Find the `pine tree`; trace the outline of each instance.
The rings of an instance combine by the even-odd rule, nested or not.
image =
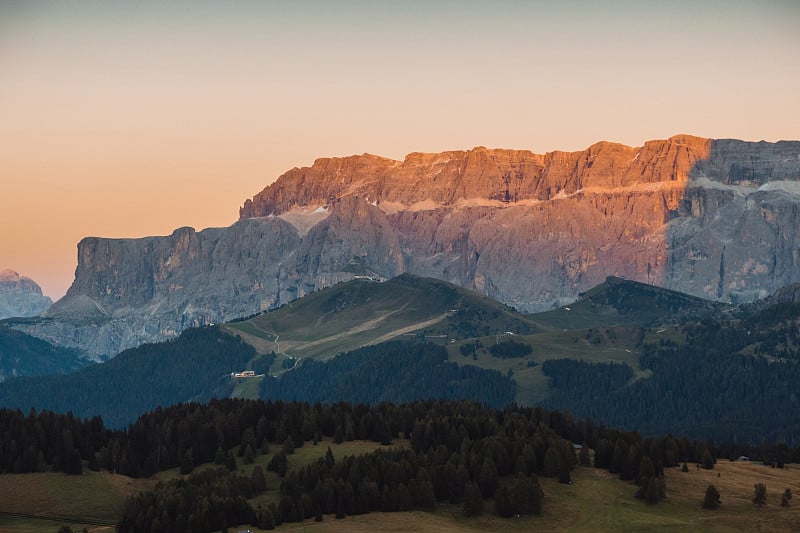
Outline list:
[[[562,466],[561,456],[553,445],[546,450],[544,461],[544,475],[547,477],[554,477],[560,474]]]
[[[329,470],[333,468],[335,464],[335,461],[333,453],[329,445],[328,447],[325,456],[325,462],[326,466]]]
[[[237,467],[235,455],[233,451],[229,451],[227,455],[225,464],[227,469],[231,472],[235,471]]]
[[[720,496],[718,491],[713,484],[712,484],[707,487],[703,503],[703,507],[707,509],[715,509],[719,507],[721,503]]]
[[[272,511],[268,508],[264,509],[260,509],[257,515],[258,519],[258,527],[262,529],[269,530],[273,530],[275,527],[275,522],[274,517]]]
[[[487,457],[484,461],[480,471],[478,482],[481,491],[484,497],[491,497],[494,495],[498,485],[498,477],[497,470],[494,463],[490,457]]]
[[[466,484],[465,491],[463,508],[465,516],[480,516],[483,512],[483,498],[479,486],[474,482],[471,481]]]
[[[752,500],[754,504],[758,505],[760,507],[766,503],[766,485],[763,483],[759,483],[754,485],[755,493],[753,500]]]
[[[244,463],[247,464],[251,464],[254,462],[255,458],[255,454],[253,448],[248,444],[246,447],[244,454]]]
[[[258,494],[262,492],[266,489],[266,480],[262,468],[257,465],[253,469],[251,476],[251,481],[253,488],[254,492]]]
[[[643,498],[646,502],[652,504],[658,503],[664,496],[665,491],[664,486],[664,479],[660,477],[651,477],[645,482]]]
[[[790,488],[786,488],[782,496],[781,501],[781,505],[784,507],[788,507],[790,501],[792,497],[792,493]]]
[[[337,498],[336,506],[336,510],[335,519],[341,519],[345,518],[346,514],[346,508],[344,495],[340,493]]]
[[[220,447],[218,447],[215,454],[215,461],[214,459],[215,464],[220,465],[225,465],[227,460],[227,455],[225,451]]]
[[[709,470],[714,468],[714,461],[713,457],[710,452],[706,449],[703,455],[703,468]]]
[[[497,490],[495,494],[495,514],[507,518],[513,516],[514,510],[510,491],[506,485],[501,485]]]
[[[183,476],[189,474],[194,470],[194,460],[192,450],[191,448],[187,449],[182,458],[180,466],[180,472]]]
[[[579,465],[586,467],[591,466],[590,456],[588,451],[588,447],[584,444],[581,448],[579,455]]]

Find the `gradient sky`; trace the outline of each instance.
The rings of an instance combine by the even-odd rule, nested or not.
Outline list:
[[[582,149],[601,139],[634,145],[680,133],[751,140],[800,139],[800,1],[516,1],[472,2],[292,1],[35,1],[0,1],[0,269],[12,268],[36,280],[54,300],[63,295],[74,277],[77,242],[84,236],[127,237],[170,234],[175,227],[227,226],[235,221],[241,204],[291,167],[310,165],[315,158],[368,152],[398,158],[411,151],[435,152],[479,145],[544,151]]]

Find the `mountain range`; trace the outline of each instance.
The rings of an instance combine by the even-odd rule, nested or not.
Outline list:
[[[795,445],[800,441],[796,385],[800,380],[800,303],[791,295],[799,293],[796,286],[748,305],[731,306],[620,278],[609,278],[566,307],[527,316],[484,296],[439,280],[405,274],[382,283],[360,277],[307,295],[276,310],[224,324],[187,329],[176,339],[132,348],[107,361],[66,374],[19,377],[0,383],[0,405],[27,411],[31,408],[71,412],[80,417],[101,416],[110,427],[125,427],[146,411],[178,403],[228,397],[334,403],[344,401],[354,403],[407,402],[419,399],[468,399],[496,407],[542,405],[649,435],[669,433],[724,442],[758,443],[763,439]]]
[[[134,239],[84,238],[79,244],[75,281],[66,294],[37,320],[12,325],[16,328],[64,347],[73,347],[98,360],[134,346],[176,336],[186,328],[220,322],[279,307],[312,292],[361,275],[386,280],[404,272],[444,280],[481,293],[524,312],[541,311],[565,305],[609,276],[618,276],[721,302],[750,302],[800,280],[800,142],[757,143],[680,135],[635,148],[602,141],[582,151],[536,154],[525,150],[475,149],[434,154],[411,153],[402,162],[371,155],[318,159],[312,166],[290,170],[242,205],[239,220],[230,227],[205,229],[179,228],[169,236]]]

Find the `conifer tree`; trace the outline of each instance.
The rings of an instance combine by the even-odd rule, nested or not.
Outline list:
[[[707,488],[705,492],[705,496],[703,502],[703,507],[707,509],[715,509],[719,507],[721,503],[720,496],[719,492],[713,484],[710,484]]]
[[[781,501],[781,505],[784,507],[788,507],[790,501],[792,497],[792,493],[790,488],[786,488],[782,496]]]
[[[465,516],[480,516],[483,512],[483,497],[480,489],[475,482],[469,481],[466,486],[465,491],[463,508]]]
[[[766,485],[763,483],[758,483],[754,485],[754,489],[755,494],[753,499],[753,503],[760,507],[766,503]]]

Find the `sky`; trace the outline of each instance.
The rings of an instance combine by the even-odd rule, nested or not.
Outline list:
[[[683,132],[706,137],[772,141],[800,138],[800,2],[760,0],[560,1],[226,1],[0,0],[0,269],[11,268],[36,280],[53,300],[62,296],[73,280],[79,239],[88,236],[123,238],[170,234],[176,227],[224,227],[237,220],[239,207],[289,168],[311,165],[316,158],[369,153],[400,159],[410,151],[435,152],[483,146],[546,151],[582,149],[602,139],[635,146]]]

